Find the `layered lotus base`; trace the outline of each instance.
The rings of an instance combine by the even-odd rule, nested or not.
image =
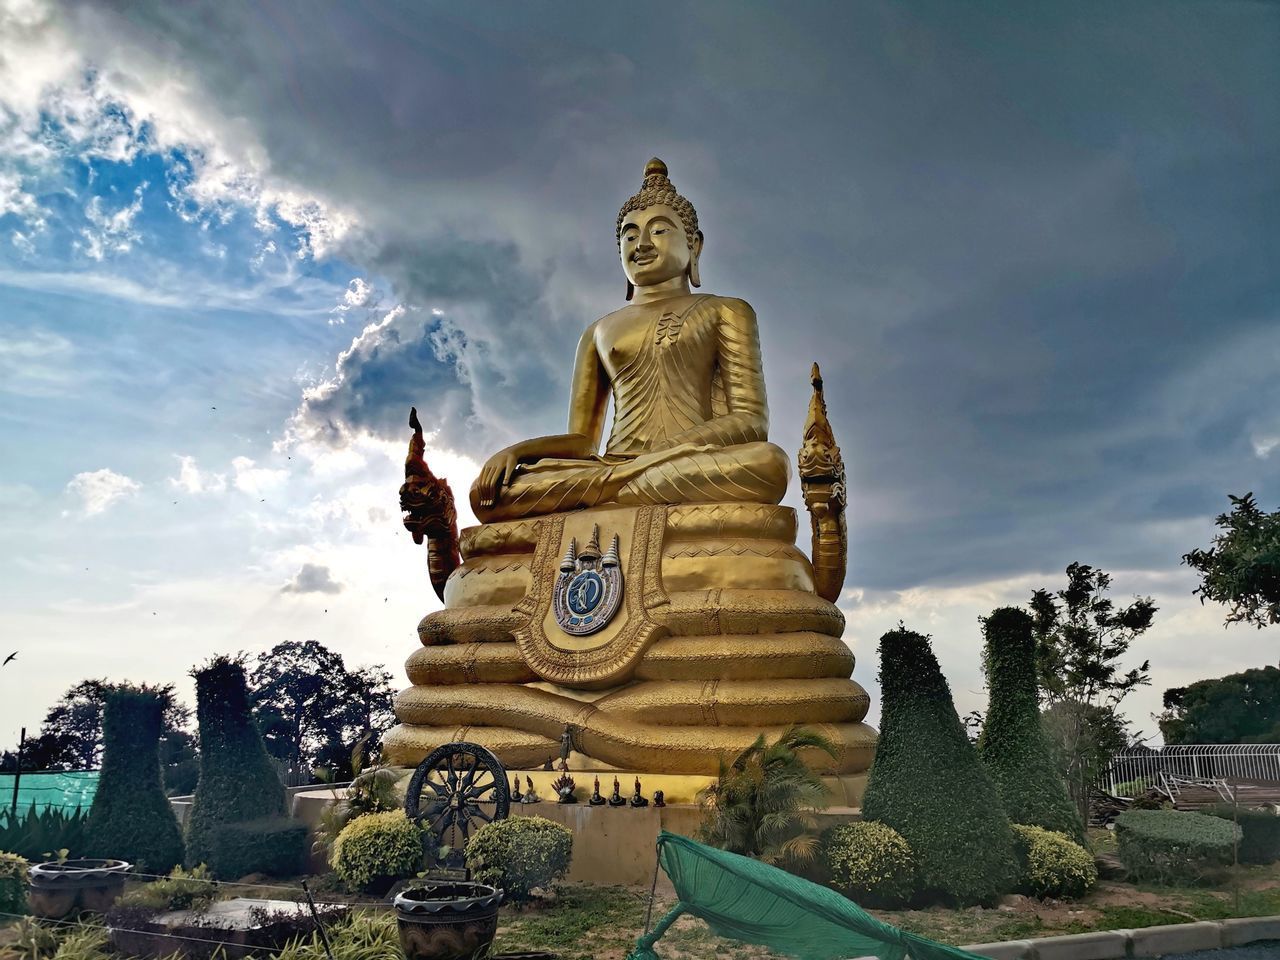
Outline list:
[[[418,627],[422,645],[406,661],[411,686],[396,698],[398,725],[383,740],[389,761],[411,767],[442,743],[465,739],[491,749],[510,770],[537,770],[569,749],[570,770],[599,771],[607,784],[616,770],[629,795],[635,772],[646,778],[646,790],[662,789],[655,778],[686,777],[704,783],[762,734],[770,738],[799,723],[819,730],[837,746],[836,758],[817,753],[809,759],[820,771],[839,778],[837,799],[848,802],[873,758],[876,731],[862,722],[870,703],[867,694],[851,677],[854,655],[840,639],[845,620],[837,607],[814,594],[812,564],[795,546],[796,514],[789,508],[758,503],[604,508],[469,528],[461,536],[462,564],[447,582],[444,609],[427,615]],[[620,607],[607,626],[588,636],[569,636],[557,622],[553,599],[570,544],[584,545],[598,527],[602,542],[618,534],[623,588]],[[676,789],[681,796],[695,792],[693,781]]]

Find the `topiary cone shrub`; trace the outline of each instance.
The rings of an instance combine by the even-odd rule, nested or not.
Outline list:
[[[192,673],[196,681],[198,727],[200,738],[200,771],[187,832],[187,859],[190,864],[208,863],[213,866],[216,832],[219,825],[282,817],[286,812],[286,794],[251,715],[243,664],[227,657],[219,657]]]
[[[914,854],[922,891],[966,903],[987,903],[1014,888],[1020,872],[1015,855],[1015,840],[995,786],[978,759],[953,705],[951,693],[925,636],[901,627],[882,636],[879,647],[882,694],[882,727],[863,802],[863,819],[883,823],[901,834]]]
[[[1032,617],[1016,607],[1002,607],[981,621],[985,638],[984,662],[990,693],[987,716],[977,744],[977,753],[992,779],[1009,818],[1016,823],[1036,826],[1066,835],[1082,845],[1086,843],[1084,825],[1054,762],[1040,718]]]
[[[110,688],[106,694],[103,718],[104,755],[98,786],[86,824],[86,853],[88,857],[125,859],[148,873],[166,874],[183,860],[184,846],[181,831],[163,787],[159,751],[163,712],[169,696],[169,690],[121,686]]]

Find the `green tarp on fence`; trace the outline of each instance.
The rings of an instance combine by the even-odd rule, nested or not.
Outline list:
[[[17,812],[20,817],[26,814],[34,803],[38,811],[51,806],[69,812],[79,807],[87,812],[93,800],[98,785],[99,771],[58,771],[22,772],[18,787]],[[0,774],[0,808],[7,812],[12,808],[15,775],[11,773]]]

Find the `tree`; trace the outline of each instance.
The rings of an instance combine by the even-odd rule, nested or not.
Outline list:
[[[87,679],[73,686],[47,712],[39,734],[27,740],[23,753],[23,768],[33,770],[80,770],[97,768],[101,764],[103,741],[103,714],[105,698],[111,687],[105,679]],[[175,745],[184,744],[193,752],[194,740],[184,729],[190,721],[190,710],[171,696],[165,698],[162,716],[164,741],[173,740]]]
[[[885,823],[904,837],[915,856],[923,889],[938,892],[962,903],[988,902],[1011,889],[1016,881],[1015,839],[995,785],[978,758],[957,714],[948,685],[931,650],[928,637],[900,626],[880,637],[880,678],[882,689],[882,728],[863,801],[863,819]]]
[[[1216,535],[1209,550],[1194,549],[1183,556],[1182,562],[1201,574],[1200,586],[1193,592],[1199,595],[1202,604],[1207,599],[1231,605],[1224,624],[1236,622],[1251,623],[1259,628],[1280,622],[1280,510],[1266,515],[1259,509],[1251,492],[1242,497],[1228,496],[1233,505],[1232,511],[1217,516],[1215,525],[1225,531]]]
[[[47,711],[39,736],[50,765],[44,769],[94,769],[100,765],[102,750],[102,725],[103,705],[108,685],[105,679],[87,679],[70,688],[57,703]]]
[[[1112,706],[1062,701],[1046,706],[1042,713],[1042,723],[1060,774],[1065,778],[1074,770],[1074,779],[1066,779],[1068,790],[1082,815],[1087,813],[1087,785],[1097,782],[1106,770],[1117,753],[1133,745],[1126,721]]]
[[[373,744],[393,722],[391,675],[380,665],[349,672],[340,654],[315,641],[285,641],[257,658],[250,679],[254,712],[268,751],[295,771],[307,769],[324,760],[342,770],[356,741],[369,732]]]
[[[1105,573],[1088,565],[1073,563],[1067,567],[1068,587],[1053,594],[1043,588],[1032,593],[1031,604],[1040,691],[1055,721],[1047,724],[1068,788],[1082,816],[1087,810],[1088,787],[1100,771],[1098,750],[1114,731],[1107,729],[1118,721],[1118,705],[1135,687],[1150,684],[1149,660],[1125,672],[1120,665],[1134,641],[1150,627],[1157,609],[1151,598],[1136,597],[1130,605],[1119,609],[1106,595],[1113,580]]]
[[[1020,608],[1006,607],[997,609],[981,621],[986,642],[984,660],[990,694],[989,707],[977,745],[978,755],[991,775],[1010,821],[1067,834],[1081,843],[1085,842],[1084,825],[1067,791],[1043,729],[1038,704],[1035,646],[1032,617]]]
[[[1280,743],[1280,668],[1267,666],[1218,678],[1198,681],[1185,687],[1167,689],[1163,695],[1164,712],[1159,718],[1159,726],[1167,744]]]

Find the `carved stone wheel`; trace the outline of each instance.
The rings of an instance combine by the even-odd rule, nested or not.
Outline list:
[[[510,799],[505,768],[494,754],[479,745],[467,742],[456,742],[443,745],[430,753],[417,768],[409,783],[405,803],[406,814],[434,835],[437,847],[446,846],[450,848],[444,864],[450,868],[461,868],[465,861],[465,847],[470,836],[484,824],[506,818],[509,814]]]

